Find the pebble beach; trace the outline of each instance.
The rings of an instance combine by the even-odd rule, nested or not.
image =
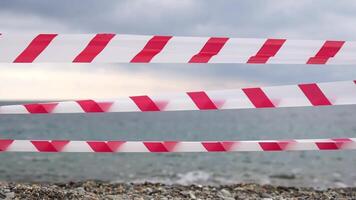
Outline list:
[[[35,183],[26,183],[4,182],[0,183],[0,199],[94,199],[122,200],[129,199],[145,200],[152,199],[221,199],[225,200],[244,199],[262,199],[266,200],[271,199],[356,199],[356,188],[337,188],[321,190],[299,187],[287,187],[267,185],[249,184],[240,184],[213,186],[199,185],[189,185],[187,186],[174,184],[168,185],[157,183],[141,183],[137,184],[115,183],[111,183],[99,181],[86,181],[82,182],[56,183],[55,184]]]

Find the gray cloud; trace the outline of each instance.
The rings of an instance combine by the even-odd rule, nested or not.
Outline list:
[[[119,1],[113,0],[100,1],[94,0],[83,0],[39,1],[17,0],[1,0],[0,5],[0,26],[3,32],[43,32],[84,33],[109,32],[135,34],[193,35],[198,36],[263,37],[280,37],[302,39],[333,39],[356,40],[356,1],[311,0],[290,0],[278,1],[256,0],[250,1],[182,0],[178,1],[156,0],[123,0]],[[131,71],[151,71],[155,73],[172,74],[183,80],[188,76],[202,76],[221,81],[230,81],[235,79],[276,84],[287,84],[302,82],[327,81],[355,79],[356,73],[353,66],[316,67],[296,65],[287,66],[273,65],[256,66],[252,65],[138,65],[110,65],[109,68]],[[87,67],[94,72],[95,68],[102,66]]]
[[[84,1],[77,1],[65,0],[52,2],[41,1],[11,0],[2,0],[0,4],[0,11],[10,13],[14,16],[21,15],[37,16],[46,20],[51,20],[69,27],[72,31],[107,32],[134,33],[139,34],[164,34],[197,35],[219,35],[253,37],[269,37],[276,36],[319,39],[324,38],[340,38],[355,39],[356,24],[355,17],[356,2],[351,1],[313,0],[303,0],[297,1],[289,0],[274,2],[264,0],[244,1],[225,1],[205,0],[187,1],[189,0],[175,1],[154,0],[142,1],[138,0],[110,1],[96,1],[92,0]]]

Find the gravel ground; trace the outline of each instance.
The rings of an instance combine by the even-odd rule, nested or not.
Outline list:
[[[309,188],[282,187],[278,186],[251,184],[242,184],[215,186],[208,186],[192,185],[188,186],[178,185],[168,185],[153,183],[132,184],[118,183],[110,183],[98,181],[86,181],[84,182],[76,182],[52,184],[16,183],[0,183],[0,199],[109,199],[113,200],[128,199],[135,199],[139,200],[154,199],[222,199],[226,200],[241,199],[262,199],[266,200],[271,199],[356,199],[356,188],[339,188],[323,190],[317,190]]]

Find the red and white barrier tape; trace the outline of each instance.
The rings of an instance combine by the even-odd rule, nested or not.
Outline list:
[[[152,96],[133,96],[111,100],[83,100],[48,103],[40,103],[17,105],[0,106],[0,114],[32,114],[55,113],[85,113],[108,112],[135,112],[158,111],[200,110],[213,110],[236,109],[259,108],[295,107],[308,106],[350,105],[356,104],[356,81],[342,81],[338,82],[334,82],[316,83],[293,85],[265,87],[236,89],[237,90],[207,91],[189,92],[183,93]]]
[[[82,152],[94,152],[98,153],[115,152],[182,152],[228,152],[251,151],[292,151],[321,150],[347,150],[356,149],[356,138],[343,138],[341,139],[315,139],[293,140],[271,140],[249,141],[206,141],[202,142],[194,141],[80,141],[58,140],[16,140],[0,139],[0,152]]]
[[[46,34],[24,35],[0,34],[0,62],[7,63],[30,63],[34,62],[41,63],[50,63],[54,62],[71,63],[89,63],[93,62],[100,63],[224,63],[281,64],[356,64],[356,42],[351,41],[313,40],[265,39],[243,38],[211,37],[189,37],[167,36],[128,35],[112,34]]]

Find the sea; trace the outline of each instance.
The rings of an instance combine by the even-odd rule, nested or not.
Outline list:
[[[100,180],[112,182],[140,183],[149,181],[170,184],[189,184],[212,185],[246,183],[272,184],[276,185],[313,187],[322,189],[330,187],[356,187],[356,151],[306,151],[302,152],[250,152],[210,153],[169,153],[165,154],[137,153],[96,154],[92,153],[22,153],[6,152],[0,153],[0,181],[41,182],[45,183],[90,180]],[[220,111],[190,111],[138,113],[80,114],[21,115],[0,115],[0,138],[19,139],[117,140],[189,140],[193,141],[206,140],[247,140],[270,139],[291,139],[356,137],[356,106],[338,106],[334,107],[324,107],[228,110]],[[1,104],[14,104],[17,102],[4,102]]]

